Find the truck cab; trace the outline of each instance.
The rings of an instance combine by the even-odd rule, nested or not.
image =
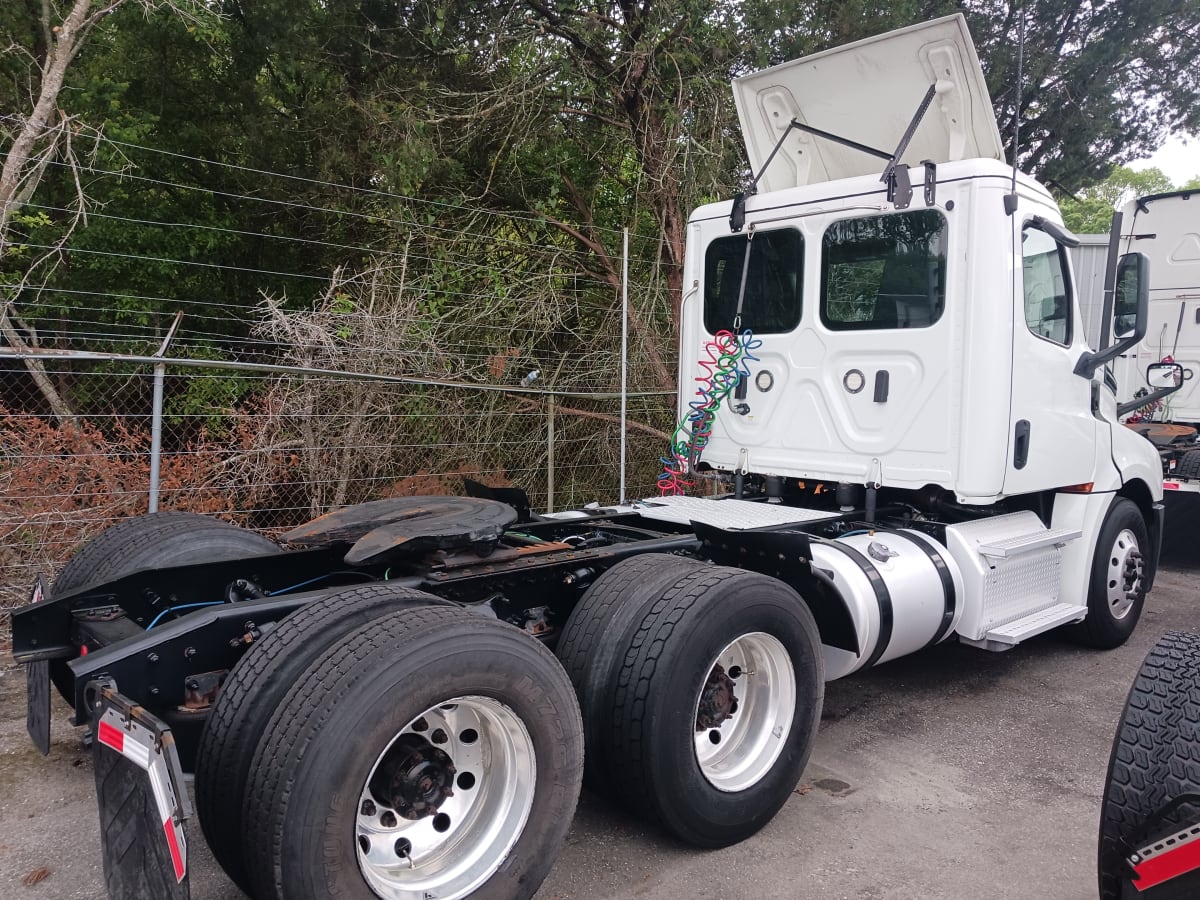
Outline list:
[[[740,399],[720,410],[702,460],[719,471],[850,482],[917,490],[932,484],[951,492],[959,503],[984,506],[1008,497],[1089,484],[1096,490],[1116,490],[1128,481],[1155,481],[1158,460],[1100,410],[1103,373],[1073,374],[1088,348],[1067,251],[1073,241],[1048,190],[1007,166],[983,78],[962,20],[951,17],[758,72],[733,84],[751,164],[766,190],[745,199],[742,230],[730,232],[731,203],[710,204],[693,212],[688,229],[680,366],[681,414],[710,338],[722,330],[751,333],[754,348]],[[934,95],[897,165],[908,166],[915,196],[889,198],[877,156],[789,126],[793,121],[873,147],[894,147],[927,90]],[[743,257],[749,263],[739,304]]]

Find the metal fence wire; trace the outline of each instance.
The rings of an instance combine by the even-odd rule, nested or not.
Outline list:
[[[675,416],[675,333],[657,238],[629,241],[622,233],[590,228],[588,250],[556,223],[388,196],[389,215],[374,218],[371,243],[325,243],[306,237],[298,251],[282,233],[222,234],[221,241],[264,240],[283,260],[321,254],[323,268],[289,272],[267,254],[260,270],[224,264],[223,259],[172,259],[162,250],[128,253],[124,244],[106,245],[100,222],[135,230],[148,243],[190,223],[146,221],[133,194],[108,202],[90,225],[52,245],[29,235],[10,258],[26,268],[0,267],[0,295],[7,337],[0,346],[0,608],[22,604],[37,573],[53,576],[80,544],[119,518],[157,508],[202,512],[271,534],[343,504],[411,494],[463,493],[463,479],[524,488],[540,511],[578,506],[652,494]],[[341,210],[305,207],[306,214],[335,221]],[[129,173],[94,171],[93,179],[131,177]],[[255,204],[259,198],[238,196],[228,202]],[[629,463],[623,485],[620,447]],[[179,183],[179,193],[204,187]],[[51,218],[61,210],[37,206]]]
[[[168,373],[164,379],[161,448],[153,484],[152,408],[131,412],[123,397],[152,397],[153,367],[108,363],[85,373],[50,367],[47,373],[62,385],[87,381],[87,389],[112,397],[123,411],[60,423],[45,414],[19,410],[20,390],[5,391],[0,427],[0,604],[10,607],[23,603],[37,573],[53,574],[82,542],[121,518],[146,512],[156,492],[158,508],[201,512],[268,533],[281,531],[341,505],[396,496],[463,493],[464,479],[527,489],[536,510],[615,502],[619,491],[619,396],[490,391],[442,385],[365,381],[351,375],[207,370]],[[642,394],[628,398],[629,489],[631,496],[650,496],[675,406],[671,396]],[[184,403],[191,394],[237,397],[231,405]],[[5,383],[22,384],[22,370],[9,359],[0,374]]]

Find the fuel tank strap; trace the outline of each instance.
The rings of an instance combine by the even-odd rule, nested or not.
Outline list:
[[[891,641],[894,624],[894,615],[892,599],[889,589],[883,578],[873,564],[855,548],[836,540],[820,540],[827,546],[835,547],[862,570],[874,592],[879,612],[880,633],[869,656],[860,668],[864,669],[873,666],[887,650]]]

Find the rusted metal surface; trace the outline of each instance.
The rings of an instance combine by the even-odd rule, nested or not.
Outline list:
[[[309,547],[344,542],[353,545],[344,558],[347,563],[356,564],[369,562],[400,548],[412,553],[472,548],[481,553],[489,552],[506,529],[517,520],[517,512],[506,504],[485,499],[461,497],[405,497],[363,503],[330,512],[283,535],[282,539],[285,544]]]
[[[1161,422],[1140,422],[1138,423],[1126,423],[1128,427],[1149,440],[1157,446],[1166,446],[1177,443],[1195,440],[1197,432],[1195,427]]]

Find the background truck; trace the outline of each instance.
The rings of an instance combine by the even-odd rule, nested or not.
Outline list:
[[[567,831],[582,781],[689,844],[720,848],[755,834],[781,808],[805,768],[820,719],[824,683],[952,638],[994,652],[1054,628],[1097,649],[1120,645],[1135,627],[1155,574],[1161,530],[1161,468],[1153,447],[1120,424],[1105,363],[1141,340],[1148,313],[1145,257],[1110,260],[1114,295],[1131,301],[1133,332],[1101,352],[1086,347],[1066,249],[1072,241],[1047,190],[1007,167],[981,71],[962,16],[952,16],[759,72],[733,83],[756,189],[695,211],[688,224],[680,353],[679,424],[654,501],[553,516],[534,516],[519,494],[471,486],[472,497],[386,499],[333,511],[274,540],[190,513],[161,513],[122,521],[79,550],[54,583],[13,614],[13,656],[28,667],[30,735],[46,750],[52,684],[92,730],[108,889],[113,897],[185,897],[188,801],[181,770],[194,770],[198,821],[220,865],[254,898],[529,898],[545,876]],[[721,499],[687,495],[697,482]]]
[[[1114,360],[1114,372],[1118,385],[1119,413],[1128,415],[1128,425],[1151,441],[1161,452],[1164,474],[1164,490],[1180,493],[1200,493],[1200,446],[1197,429],[1200,425],[1200,382],[1195,378],[1200,371],[1200,191],[1186,190],[1137,198],[1123,207],[1118,221],[1122,248],[1145,253],[1151,262],[1150,306],[1147,333],[1140,343]],[[1145,373],[1149,364],[1172,361],[1182,367],[1179,389],[1166,396],[1156,396],[1161,385],[1148,384]],[[1106,320],[1120,333],[1132,325],[1127,315]]]

